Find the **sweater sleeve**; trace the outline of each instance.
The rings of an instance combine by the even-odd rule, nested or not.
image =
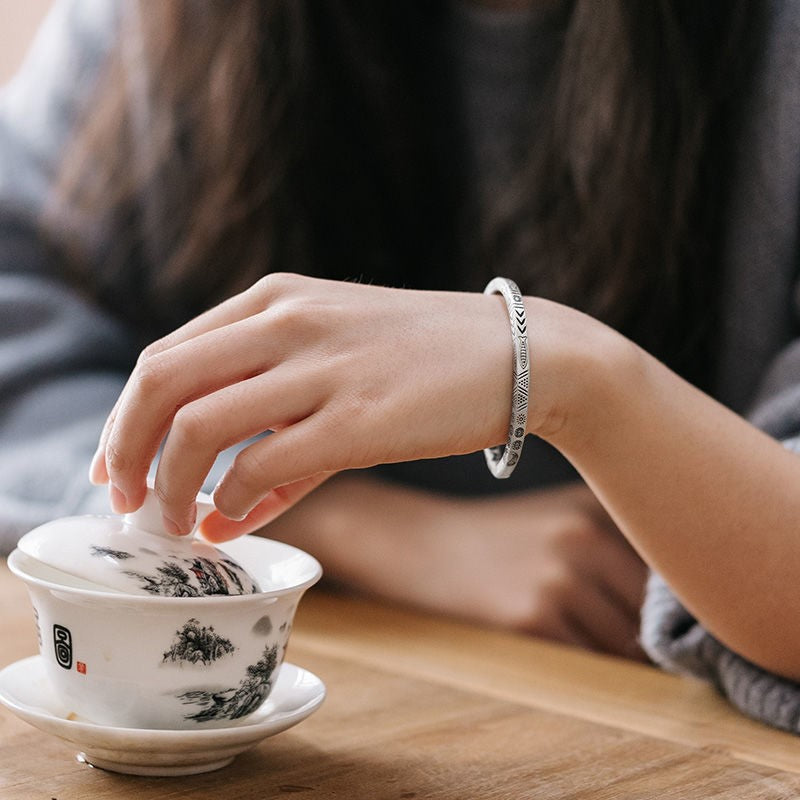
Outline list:
[[[641,642],[648,655],[661,667],[675,673],[692,675],[712,683],[735,707],[748,716],[775,727],[794,733],[800,733],[800,685],[764,670],[730,650],[711,635],[682,605],[659,575],[652,574],[648,582],[645,602],[642,612]]]
[[[46,234],[39,227],[40,213],[76,119],[101,71],[103,58],[114,37],[116,4],[100,0],[61,0],[45,20],[19,73],[0,92],[0,553],[8,552],[22,533],[45,520],[70,514],[107,510],[104,490],[89,486],[86,473],[103,422],[123,384],[137,350],[134,336],[122,324],[78,295],[59,277],[64,269],[57,253],[45,244]]]

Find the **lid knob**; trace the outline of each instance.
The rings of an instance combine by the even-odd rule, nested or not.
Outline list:
[[[144,503],[138,510],[124,515],[123,520],[125,524],[133,528],[155,534],[164,536],[174,541],[176,537],[165,529],[163,525],[163,518],[159,502],[152,485],[148,481],[148,487]],[[215,508],[211,496],[201,492],[197,497],[196,503],[197,507],[197,518],[192,533],[196,532],[197,528],[201,523]]]

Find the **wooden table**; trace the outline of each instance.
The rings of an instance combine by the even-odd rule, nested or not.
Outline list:
[[[673,677],[646,666],[594,655],[524,637],[486,630],[312,589],[300,605],[288,659],[321,675],[330,692],[321,709],[298,726],[265,741],[218,772],[184,778],[141,778],[105,772],[77,764],[69,747],[0,709],[0,799],[5,800],[89,800],[211,798],[246,800],[283,797],[388,800],[461,800],[655,798],[660,800],[800,798],[800,740],[740,717],[706,686],[694,680]],[[34,626],[24,587],[0,564],[0,666],[36,652]]]

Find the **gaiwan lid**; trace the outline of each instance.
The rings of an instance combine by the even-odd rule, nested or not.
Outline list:
[[[152,488],[148,488],[144,504],[138,511],[124,516],[84,516],[63,518],[45,524],[24,535],[18,542],[18,549],[50,570],[49,577],[56,582],[129,594],[186,597],[253,594],[259,591],[258,585],[242,566],[227,554],[193,533],[183,537],[172,535],[163,530],[159,505]],[[209,495],[198,495],[198,524],[214,507]]]

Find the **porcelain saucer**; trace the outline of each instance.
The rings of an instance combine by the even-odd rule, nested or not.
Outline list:
[[[237,755],[253,747],[259,742],[296,724],[310,715],[321,705],[325,695],[325,686],[315,674],[289,663],[283,664],[272,692],[261,708],[242,721],[223,728],[187,731],[123,728],[98,725],[73,716],[56,695],[46,677],[42,657],[37,655],[12,663],[0,671],[0,702],[16,715],[35,727],[60,738],[79,749],[78,760],[92,766],[119,773],[152,776],[174,776],[195,774],[219,769],[231,763]]]

